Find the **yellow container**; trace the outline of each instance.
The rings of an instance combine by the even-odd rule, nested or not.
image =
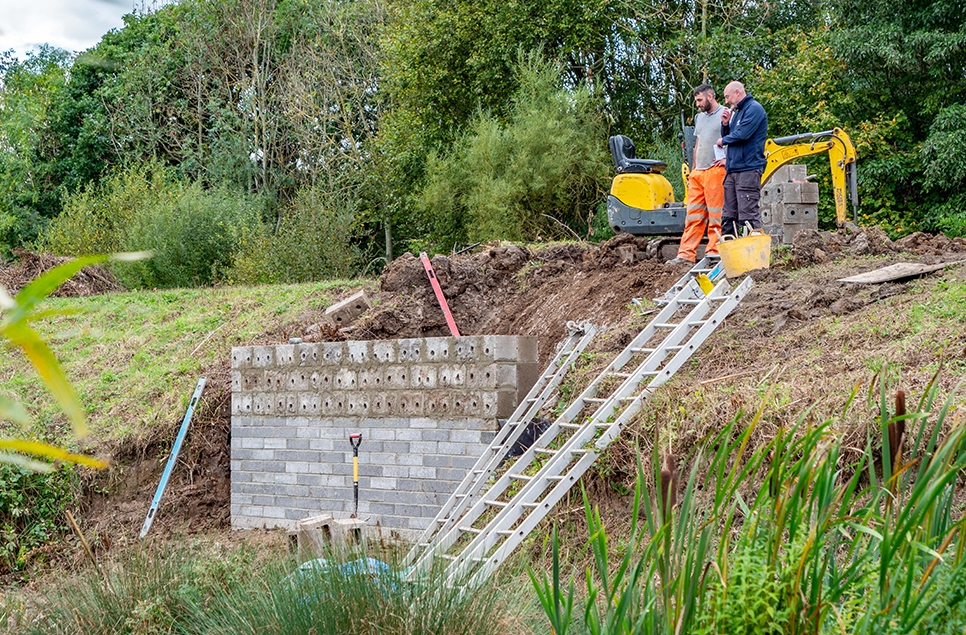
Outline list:
[[[753,234],[745,237],[719,242],[718,249],[727,277],[736,277],[748,271],[769,267],[771,242],[771,237],[764,234]]]

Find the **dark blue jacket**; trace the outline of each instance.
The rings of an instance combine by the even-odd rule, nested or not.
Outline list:
[[[749,94],[735,107],[729,125],[722,125],[722,144],[728,146],[726,164],[726,172],[738,172],[752,170],[764,171],[766,164],[764,153],[764,147],[767,136],[768,119],[764,108]]]

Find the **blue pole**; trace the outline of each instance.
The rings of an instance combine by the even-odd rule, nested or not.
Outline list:
[[[198,382],[177,436],[149,510],[139,536],[144,539],[152,524],[168,481],[177,459],[183,441],[186,436],[194,411],[206,384],[206,378],[201,377]]]

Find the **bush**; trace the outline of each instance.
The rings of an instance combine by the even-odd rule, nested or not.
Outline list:
[[[197,183],[186,185],[178,183],[172,188],[171,195],[160,200],[151,208],[142,208],[126,229],[121,251],[151,250],[155,253],[152,258],[118,267],[118,277],[126,286],[146,288],[200,286],[223,281],[236,256],[243,238],[260,229],[260,205],[258,199],[245,195],[239,195],[226,189],[205,190]]]
[[[516,241],[572,235],[562,224],[586,236],[594,208],[600,199],[609,173],[605,147],[605,132],[597,98],[585,85],[573,90],[561,89],[559,68],[534,54],[519,58],[520,88],[516,91],[509,121],[505,123],[486,113],[480,114],[467,132],[446,152],[430,156],[427,170],[428,178],[417,205],[439,249],[448,249],[456,244],[499,239]]]
[[[44,236],[42,247],[60,255],[152,250],[155,256],[147,261],[114,264],[116,276],[127,286],[137,288],[177,287],[207,285],[222,281],[245,237],[261,231],[261,199],[222,188],[207,190],[197,183],[186,183],[175,178],[171,170],[156,164],[146,164],[114,175],[99,184],[66,198],[64,212],[52,222]]]
[[[49,473],[39,473],[6,463],[0,463],[0,571],[18,571],[28,564],[34,550],[46,545],[67,529],[64,513],[68,506],[74,499],[74,471],[68,468]]]
[[[318,188],[307,188],[300,191],[291,208],[282,211],[278,231],[274,236],[267,228],[246,233],[241,239],[238,256],[228,277],[232,282],[252,284],[258,283],[307,282],[321,279],[351,276],[356,270],[360,257],[359,250],[350,240],[356,202],[350,197],[340,199]]]

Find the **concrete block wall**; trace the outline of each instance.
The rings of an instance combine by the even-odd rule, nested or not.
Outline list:
[[[764,231],[773,237],[773,243],[791,244],[796,234],[803,229],[818,229],[817,206],[819,199],[819,188],[817,183],[806,182],[807,166],[798,164],[788,164],[776,170],[762,188],[760,204],[762,223]]]
[[[352,454],[348,434],[361,431],[359,516],[408,537],[425,528],[498,431],[498,421],[509,416],[539,376],[536,338],[511,336],[470,336],[466,337],[317,343],[240,347],[232,349],[231,520],[233,528],[294,527],[301,518],[326,513],[340,519],[353,512]]]

